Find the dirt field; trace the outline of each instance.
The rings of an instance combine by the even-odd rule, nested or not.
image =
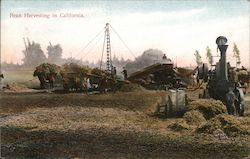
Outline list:
[[[1,82],[2,85],[11,84],[16,84],[30,88],[38,88],[39,86],[39,82],[38,78],[33,77],[33,71],[31,70],[22,70],[16,71],[12,70],[14,71],[3,71],[4,77]]]
[[[180,159],[185,158],[221,158],[242,158],[250,155],[250,130],[245,133],[233,136],[223,137],[224,134],[214,134],[196,133],[197,126],[193,126],[187,125],[184,129],[174,130],[172,125],[182,126],[184,120],[180,118],[163,119],[152,115],[156,109],[156,105],[160,102],[164,92],[160,91],[122,92],[103,94],[98,94],[88,95],[81,93],[77,93],[63,94],[50,92],[32,91],[33,92],[25,91],[21,92],[16,91],[12,92],[0,92],[0,113],[1,135],[1,153],[2,157],[11,158],[95,158],[166,158],[175,158]],[[10,83],[14,80],[28,89],[40,87],[38,81],[26,82],[25,81],[32,79],[31,71],[26,71],[22,72],[11,72],[7,74],[4,83]],[[250,108],[250,94],[246,97],[247,117],[236,119],[245,123],[246,128],[250,123]],[[192,99],[198,99],[199,90],[195,91],[188,91],[188,97]],[[239,130],[235,127],[236,132]]]
[[[87,95],[79,93],[64,94],[46,93],[1,93],[0,103],[1,102],[1,145],[3,157],[24,158],[242,158],[249,155],[250,143],[249,135],[242,135],[224,140],[219,139],[212,135],[198,134],[192,129],[181,131],[174,131],[167,127],[171,124],[182,120],[181,118],[169,119],[162,119],[149,115],[154,111],[157,101],[158,103],[163,92],[149,91],[141,92],[94,95]]]

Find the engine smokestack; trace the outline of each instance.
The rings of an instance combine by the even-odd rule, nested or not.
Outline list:
[[[219,63],[219,68],[220,80],[228,80],[227,64],[226,61],[226,51],[228,47],[228,45],[226,45],[227,41],[226,37],[222,36],[219,36],[216,40],[216,44],[217,44],[221,54],[220,53],[221,57]]]
[[[220,54],[221,52],[220,65],[219,63],[220,67],[220,71],[221,77],[220,75],[222,81],[223,80],[228,80],[227,64],[226,59],[226,52],[228,45],[221,45],[220,47],[219,45]]]

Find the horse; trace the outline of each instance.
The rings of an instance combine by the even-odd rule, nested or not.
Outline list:
[[[40,86],[43,90],[45,88],[46,80],[45,75],[40,69],[36,69],[33,74],[34,78],[35,77],[37,76],[40,82]]]
[[[81,85],[82,83],[81,90],[83,90],[87,95],[88,91],[88,80],[85,76],[82,80],[82,81]]]
[[[44,73],[46,72],[39,70],[41,69],[36,69],[33,74],[34,77],[37,76],[40,82],[40,87],[43,89],[47,88],[46,87],[46,81],[49,81],[50,86],[51,90],[54,86],[56,73]]]
[[[117,81],[115,77],[116,76],[112,76],[112,77],[109,83],[110,83],[111,90],[115,93],[117,88],[116,89],[117,85]]]
[[[106,93],[108,86],[108,80],[106,76],[103,76],[100,80],[99,84],[100,92],[102,93]]]
[[[53,88],[54,88],[55,79],[56,75],[56,73],[49,73],[47,76],[46,80],[48,80],[50,85],[51,90]]]

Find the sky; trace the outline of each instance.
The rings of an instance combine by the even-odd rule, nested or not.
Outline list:
[[[22,52],[25,48],[23,39],[24,37],[41,44],[42,49],[46,53],[46,49],[50,41],[53,45],[60,44],[63,49],[63,57],[73,57],[79,59],[95,62],[101,58],[105,24],[109,23],[113,29],[110,29],[111,45],[112,54],[120,58],[129,59],[133,59],[137,56],[141,55],[144,51],[150,48],[162,50],[168,57],[177,62],[179,66],[186,66],[195,65],[195,59],[194,54],[197,49],[203,58],[203,62],[207,62],[206,55],[206,47],[209,46],[213,55],[217,55],[217,46],[215,42],[216,38],[221,35],[227,37],[228,41],[227,60],[234,65],[236,60],[233,57],[233,44],[236,43],[240,51],[241,60],[243,65],[249,68],[250,40],[250,18],[250,2],[246,0],[173,0],[140,0],[136,1],[128,0],[119,1],[111,0],[76,1],[50,0],[38,0],[34,1],[30,0],[1,0],[1,61],[4,62],[22,63],[23,54]],[[38,14],[49,15],[49,18],[43,17],[38,17],[28,18],[23,16],[26,14]],[[78,14],[82,17],[61,17],[66,14]],[[86,48],[85,46],[94,38],[94,39]],[[21,15],[21,17],[15,17],[12,15]],[[57,15],[57,17],[52,17],[52,15]],[[124,45],[120,38],[124,41]],[[121,37],[119,38],[116,33]]]

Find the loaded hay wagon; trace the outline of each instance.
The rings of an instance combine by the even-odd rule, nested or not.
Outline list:
[[[70,64],[64,64],[60,73],[62,77],[62,81],[64,90],[68,91],[72,90],[77,91],[87,91],[88,89],[87,82],[88,74],[90,70],[91,69],[86,66],[82,66],[72,63],[68,63]]]
[[[49,88],[53,88],[56,80],[56,78],[60,70],[60,67],[54,64],[46,63],[44,63],[36,67],[35,72],[34,70],[33,76],[35,77],[37,76],[40,82],[40,87],[43,89],[47,88],[47,85],[45,84],[49,83]]]
[[[121,80],[115,75],[107,71],[97,68],[90,68],[87,66],[81,65],[74,63],[67,63],[60,67],[54,64],[45,63],[36,67],[36,70],[35,70],[33,75],[38,77],[40,84],[41,88],[44,89],[48,87],[46,83],[49,83],[49,88],[53,88],[56,80],[60,81],[60,84],[66,92],[67,91],[85,91],[83,92],[93,91],[104,92],[111,91],[115,92],[118,89],[124,84],[130,82],[122,80]],[[60,80],[59,79],[60,76]]]
[[[120,80],[114,75],[104,70],[97,68],[92,69],[87,66],[82,66],[77,64],[71,63],[63,65],[61,72],[63,86],[64,90],[69,91],[86,91],[84,92],[93,91],[105,92],[110,91],[116,91],[120,85],[122,85],[124,82]]]
[[[130,83],[129,81],[122,80],[120,79],[114,74],[108,71],[103,70],[98,68],[93,68],[95,69],[92,69],[90,74],[89,75],[90,82],[92,86],[96,86],[97,90],[101,92],[105,92],[110,91],[115,92],[122,87],[122,85]]]

